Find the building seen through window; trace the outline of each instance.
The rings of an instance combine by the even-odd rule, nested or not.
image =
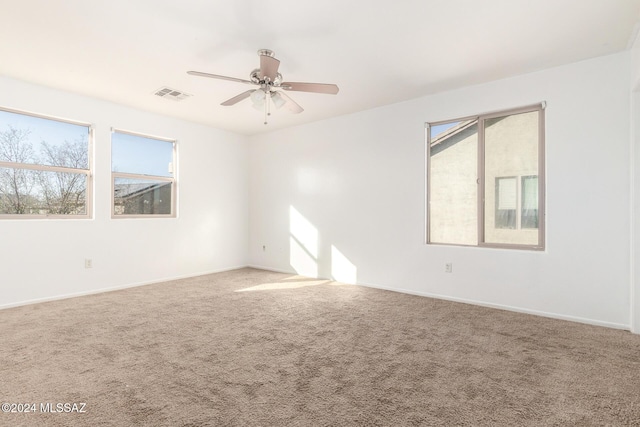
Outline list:
[[[517,247],[535,249],[542,249],[544,245],[543,222],[543,169],[543,129],[544,119],[542,106],[428,125],[427,192],[427,243],[467,245]]]

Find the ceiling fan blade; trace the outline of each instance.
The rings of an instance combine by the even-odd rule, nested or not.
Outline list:
[[[308,83],[296,82],[283,82],[280,87],[286,90],[318,93],[333,94],[337,94],[339,90],[338,86],[334,84]]]
[[[284,92],[279,91],[278,93],[279,93],[286,102],[284,106],[293,113],[298,114],[296,113],[300,113],[304,111],[302,107],[298,104]]]
[[[259,75],[260,79],[267,77],[272,81],[276,79],[280,62],[279,60],[271,56],[260,55],[260,73]]]
[[[225,101],[220,105],[227,106],[231,106],[249,97],[257,89],[253,89],[244,92],[231,98],[226,101]]]
[[[212,78],[237,82],[250,84],[254,84],[252,81],[231,77],[224,76],[213,74],[196,71],[187,71],[188,74],[196,76]]]

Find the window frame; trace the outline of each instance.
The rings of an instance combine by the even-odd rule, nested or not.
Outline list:
[[[68,124],[86,127],[88,131],[87,140],[87,169],[83,169],[31,163],[8,162],[0,160],[0,168],[34,170],[36,171],[66,173],[84,175],[86,180],[85,197],[85,214],[0,214],[0,220],[31,219],[63,219],[67,220],[80,219],[93,219],[93,204],[94,182],[93,163],[94,165],[93,153],[95,133],[95,129],[91,123],[57,117],[15,109],[4,107],[0,107],[0,111]]]
[[[177,139],[168,138],[137,132],[125,130],[118,128],[112,128],[110,141],[111,147],[110,153],[111,175],[111,219],[134,219],[145,218],[149,219],[156,218],[177,218],[177,176],[178,172],[177,163]],[[114,133],[117,133],[172,143],[172,175],[171,177],[113,171],[113,157],[112,146]],[[171,197],[170,214],[116,214],[115,195],[115,183],[117,178],[132,179],[148,180],[171,183]]]
[[[546,101],[531,105],[458,118],[429,122],[425,122],[425,194],[425,244],[429,245],[448,246],[475,247],[544,251],[546,247],[546,234],[545,221],[546,217],[545,194],[545,117]],[[500,117],[514,115],[538,111],[538,168],[537,172],[538,182],[538,244],[491,243],[485,241],[485,179],[485,120]],[[431,180],[430,176],[431,170],[431,127],[454,122],[472,121],[477,120],[478,131],[477,144],[477,244],[469,244],[431,242],[430,230]],[[516,208],[516,217],[521,214]]]

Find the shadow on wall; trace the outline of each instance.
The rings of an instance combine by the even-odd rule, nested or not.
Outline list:
[[[308,220],[294,207],[290,206],[289,212],[290,218],[290,264],[297,273],[304,276],[313,277],[318,277],[319,273],[319,234],[317,228]],[[357,283],[357,267],[337,248],[331,244],[330,266],[331,264],[331,279],[342,283],[353,284]]]

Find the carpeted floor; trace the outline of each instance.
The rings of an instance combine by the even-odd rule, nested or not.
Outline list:
[[[640,425],[640,336],[628,332],[337,283],[251,269],[240,270],[0,311],[0,403],[37,404],[33,413],[0,413],[0,426],[452,426],[621,426]]]

